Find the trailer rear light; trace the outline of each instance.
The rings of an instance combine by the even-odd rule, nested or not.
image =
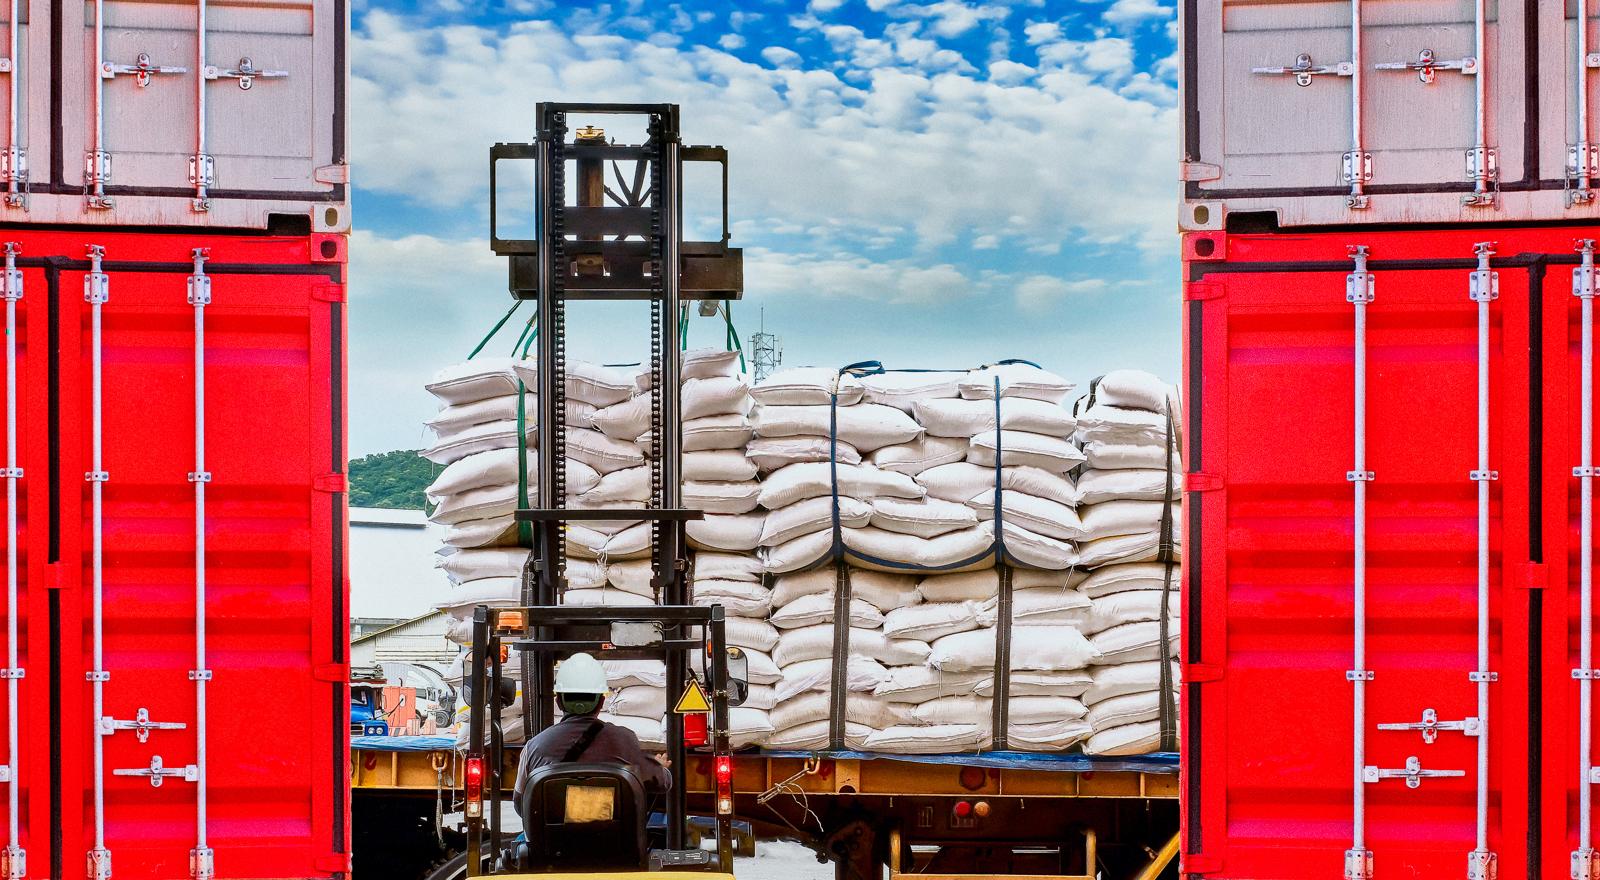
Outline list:
[[[985,801],[978,801],[973,806],[973,814],[980,819],[988,817],[991,811],[990,805]]]
[[[482,814],[483,763],[482,757],[468,757],[465,764],[465,792],[466,798],[465,813],[468,818],[480,818]]]
[[[688,748],[696,748],[705,746],[709,741],[707,714],[702,712],[691,712],[681,716],[682,721],[684,745]]]
[[[719,815],[730,815],[733,811],[733,798],[732,779],[733,771],[731,755],[719,755],[715,757],[714,774],[717,791],[717,811]]]
[[[967,801],[963,800],[955,803],[953,810],[955,816],[959,818],[967,818],[972,814],[973,810],[972,804]]]

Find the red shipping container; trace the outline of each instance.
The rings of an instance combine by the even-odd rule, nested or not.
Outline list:
[[[2,700],[18,722],[16,825],[30,877],[96,876],[96,838],[106,853],[97,873],[130,878],[205,877],[209,848],[216,878],[326,878],[348,872],[347,625],[345,458],[345,238],[329,234],[289,237],[196,232],[64,231],[0,229],[0,242],[14,243],[22,296],[15,304],[18,527],[9,544],[18,552],[19,699]],[[100,312],[100,426],[96,427],[94,312]],[[203,389],[196,381],[197,326],[203,330]],[[204,415],[204,458],[198,455],[197,402]],[[197,602],[204,610],[204,654],[198,653]],[[97,487],[102,556],[95,560]],[[91,245],[104,249],[97,279]]]
[[[1581,670],[1583,495],[1583,401],[1583,296],[1595,286],[1574,240],[1600,237],[1597,226],[1260,234],[1193,233],[1184,237],[1186,356],[1186,515],[1183,740],[1185,874],[1204,878],[1467,877],[1532,878],[1571,877],[1594,755],[1579,752],[1593,719],[1580,710]],[[1480,356],[1480,293],[1488,291],[1488,327]],[[1357,346],[1357,313],[1365,313],[1364,356]],[[1357,659],[1357,621],[1364,621],[1364,657]],[[1493,251],[1483,272],[1478,245],[1489,242]],[[1487,397],[1480,402],[1479,367],[1487,370]],[[1357,399],[1364,396],[1364,430],[1358,430]],[[1364,369],[1365,394],[1357,395],[1357,365]],[[1364,693],[1364,719],[1356,718],[1357,691]]]

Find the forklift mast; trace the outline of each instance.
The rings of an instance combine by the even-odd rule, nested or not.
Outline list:
[[[529,739],[554,723],[553,675],[556,662],[575,651],[593,650],[602,660],[651,655],[665,660],[668,708],[677,706],[691,674],[690,657],[710,655],[705,666],[713,704],[711,740],[716,755],[727,755],[727,681],[721,607],[695,608],[690,601],[684,524],[702,513],[683,509],[681,498],[680,334],[684,303],[735,300],[743,294],[742,251],[729,247],[726,149],[680,144],[678,105],[539,103],[535,143],[497,144],[490,150],[491,248],[508,259],[511,296],[536,302],[537,387],[536,391],[537,487],[532,507],[516,511],[519,530],[532,549],[523,579],[520,615],[481,608],[474,635],[474,675],[498,678],[500,634],[515,623],[523,685],[523,721]],[[573,300],[644,301],[649,314],[649,509],[568,509],[566,480],[567,302]],[[654,607],[585,609],[559,607],[566,589],[564,544],[567,523],[641,521],[649,522]],[[722,167],[722,235],[718,241],[683,242],[682,182],[684,162],[712,162]],[[501,238],[496,194],[498,163],[509,160],[533,161],[536,183],[533,239]],[[472,750],[499,748],[498,682],[473,682]],[[601,127],[588,124],[568,132],[572,117],[631,117],[646,124],[642,144],[616,144]],[[674,785],[667,799],[667,852],[682,851],[687,827],[685,785]],[[686,767],[683,715],[669,712],[666,724],[667,755],[676,774]],[[492,760],[490,774],[497,777],[500,761]],[[606,182],[608,165],[617,188]]]

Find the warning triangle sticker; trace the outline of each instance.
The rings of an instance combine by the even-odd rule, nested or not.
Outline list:
[[[683,714],[709,712],[710,708],[706,695],[697,680],[692,678],[687,681],[683,692],[674,709],[675,714]]]

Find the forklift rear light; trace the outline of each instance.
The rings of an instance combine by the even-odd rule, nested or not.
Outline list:
[[[465,765],[465,793],[466,799],[465,812],[467,817],[472,818],[482,817],[483,759],[475,756],[467,758]]]
[[[733,800],[732,779],[733,771],[731,755],[717,755],[714,760],[714,775],[717,792],[717,811],[719,815],[727,815],[733,813]]]
[[[524,614],[520,611],[502,611],[497,615],[496,624],[499,631],[521,631],[524,627]]]

